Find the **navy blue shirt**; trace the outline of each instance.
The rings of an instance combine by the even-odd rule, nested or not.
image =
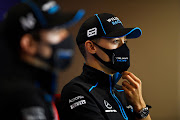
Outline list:
[[[106,74],[103,72],[89,66],[85,65],[84,65],[82,74],[71,81],[63,88],[61,95],[61,101],[59,105],[57,106],[59,110],[60,118],[62,120],[72,120],[70,119],[77,120],[134,120],[135,118],[132,105],[130,105],[125,96],[124,89],[123,91],[122,86],[120,86],[115,83],[114,84],[113,77],[110,75]]]

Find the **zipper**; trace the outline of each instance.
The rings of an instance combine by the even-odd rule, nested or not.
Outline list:
[[[125,120],[128,120],[128,118],[122,105],[118,98],[116,97],[115,93],[115,89],[112,89],[111,75],[109,75],[110,89],[111,96],[112,96],[118,105],[122,115]]]

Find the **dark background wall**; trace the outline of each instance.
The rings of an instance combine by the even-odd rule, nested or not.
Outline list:
[[[130,49],[131,55],[131,66],[129,70],[141,79],[143,83],[143,95],[145,100],[148,105],[149,103],[153,107],[150,112],[153,120],[180,120],[180,103],[179,105],[180,97],[179,90],[180,84],[180,68],[180,51],[179,47],[180,43],[180,25],[179,21],[180,5],[178,0],[88,0],[90,1],[82,0],[62,0],[59,2],[64,11],[73,11],[82,8],[86,10],[86,15],[84,19],[70,30],[73,34],[75,39],[77,33],[80,26],[88,17],[93,15],[96,13],[101,13],[105,12],[112,13],[119,17],[123,23],[125,27],[135,27],[137,26],[141,28],[143,33],[141,37],[137,39],[129,40],[128,45]],[[58,93],[60,93],[64,85],[70,81],[73,78],[81,73],[84,60],[76,46],[75,56],[72,65],[66,70],[60,73],[60,79],[58,85]]]

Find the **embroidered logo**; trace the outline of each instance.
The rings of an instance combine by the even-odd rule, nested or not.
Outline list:
[[[89,37],[97,35],[97,28],[95,27],[93,28],[92,28],[88,30],[87,31],[87,37]]]
[[[109,109],[112,109],[112,107],[105,99],[104,102],[105,106]]]
[[[44,11],[47,11],[56,5],[58,4],[54,1],[50,1],[46,3],[42,6],[42,10]]]
[[[132,113],[133,111],[133,107],[131,105],[127,105],[129,106],[126,106],[126,108],[131,110]]]
[[[116,57],[117,62],[127,62],[128,58],[129,57]]]
[[[80,100],[80,101],[73,103],[75,104],[70,105],[70,108],[73,109],[84,104],[86,104],[86,100]]]
[[[82,100],[84,99],[84,96],[80,96],[82,95],[78,96],[77,96],[71,99],[69,99],[70,108],[73,109],[79,106],[86,104],[86,100]],[[76,103],[76,101],[77,101],[77,102]]]
[[[113,110],[111,105],[105,100],[104,99],[104,104],[108,110],[105,110],[105,112],[118,112],[115,110]]]
[[[69,103],[74,102],[77,100],[82,99],[85,97],[83,96],[79,95],[81,96],[77,96],[72,99],[69,99]]]
[[[110,24],[110,21],[113,25],[120,24],[118,23],[122,24],[122,23],[119,19],[118,17],[110,17],[112,18],[108,18],[107,20]]]
[[[32,13],[27,14],[27,17],[22,17],[20,18],[20,22],[22,26],[22,27],[25,31],[29,29],[33,29],[36,23],[36,20]]]

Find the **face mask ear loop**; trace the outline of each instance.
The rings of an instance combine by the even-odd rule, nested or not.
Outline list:
[[[114,64],[115,58],[114,60],[115,56],[114,50],[109,50],[100,46],[96,43],[92,41],[94,45],[95,44],[97,46],[107,54],[113,64]],[[112,51],[112,53],[109,52]],[[97,54],[96,55],[97,57]],[[110,56],[111,56],[111,57],[110,58]]]

